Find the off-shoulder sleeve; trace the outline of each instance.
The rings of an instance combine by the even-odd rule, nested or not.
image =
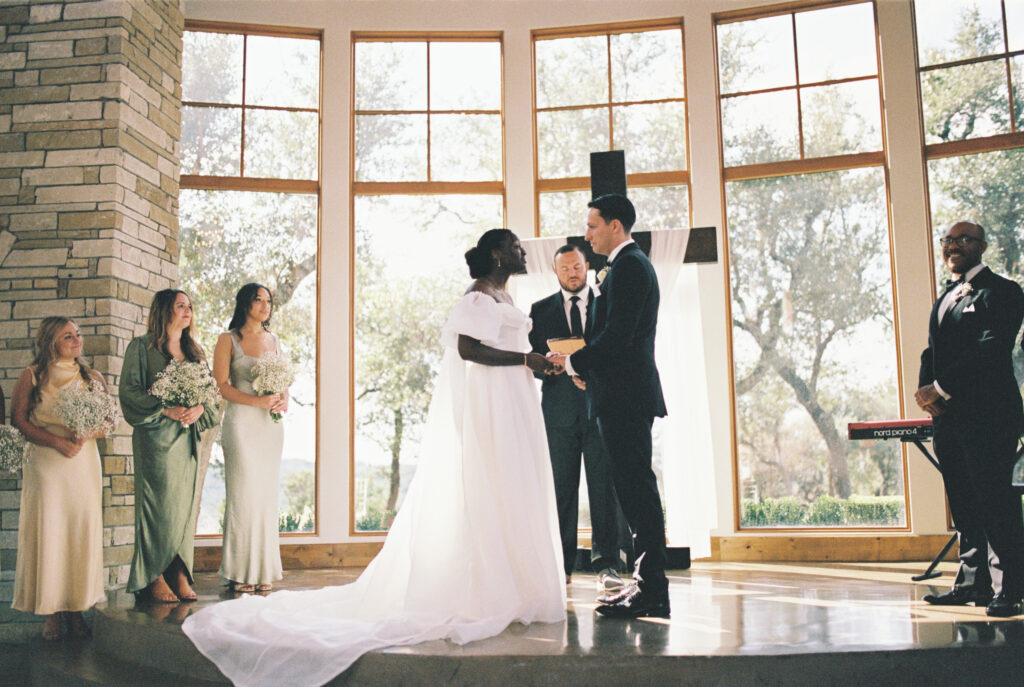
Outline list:
[[[145,342],[139,337],[131,341],[126,349],[119,387],[119,397],[124,417],[129,424],[136,427],[154,427],[160,423],[162,407],[160,400],[148,393],[147,383],[148,361]]]
[[[503,317],[500,307],[494,299],[480,292],[473,291],[463,296],[454,306],[442,328],[441,335],[442,344],[447,347],[457,348],[459,335],[466,335],[487,345],[494,345],[497,341]]]

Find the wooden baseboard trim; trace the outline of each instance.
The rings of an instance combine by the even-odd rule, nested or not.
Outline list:
[[[282,567],[287,570],[293,570],[365,566],[376,556],[382,546],[382,542],[345,542],[347,543],[287,544],[281,545]],[[218,571],[222,556],[222,546],[201,546],[195,548],[193,569],[197,572]]]
[[[770,535],[747,535],[741,534],[711,538],[712,555],[709,560],[726,561],[882,562],[907,561],[930,561],[942,548],[950,538],[951,534],[921,535],[901,534],[868,536],[860,535]],[[946,560],[956,560],[956,546],[947,555]]]
[[[707,560],[724,561],[879,562],[906,561],[929,561],[937,554],[949,539],[950,534],[924,535],[897,534],[891,535],[775,535],[771,534],[749,535],[738,534],[711,538],[712,556]],[[383,542],[346,542],[348,543],[286,544],[281,546],[283,568],[293,570],[361,566],[367,565],[380,550]],[[198,572],[217,571],[221,564],[222,546],[202,546],[195,549],[194,570]],[[945,559],[956,560],[956,546]],[[581,539],[581,547],[590,544]]]

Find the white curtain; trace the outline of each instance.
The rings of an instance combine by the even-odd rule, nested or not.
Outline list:
[[[656,355],[668,412],[667,418],[656,421],[655,433],[660,436],[667,535],[670,546],[689,546],[692,559],[710,556],[710,531],[717,526],[717,506],[711,445],[710,420],[697,269],[682,265],[690,229],[651,231],[651,260],[657,272],[661,297],[656,345]],[[516,275],[509,283],[510,292],[518,306],[528,313],[532,303],[557,291],[558,283],[552,268],[553,253],[566,242],[564,236],[521,240],[527,255],[527,275]]]

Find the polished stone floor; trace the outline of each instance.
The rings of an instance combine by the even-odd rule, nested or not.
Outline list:
[[[923,563],[728,563],[696,562],[690,570],[670,572],[671,620],[620,621],[594,616],[595,577],[577,572],[569,591],[569,614],[565,623],[512,626],[499,636],[462,646],[442,641],[385,650],[389,653],[430,656],[639,656],[739,656],[904,650],[1009,645],[1024,648],[1024,616],[1003,621],[986,617],[983,607],[931,607],[920,599],[930,591],[944,591],[951,586],[955,564],[942,563],[942,578],[913,583],[910,576],[923,570]],[[178,625],[190,612],[231,597],[212,572],[197,575],[198,604],[111,607],[108,612],[120,613],[132,623]],[[287,571],[278,589],[307,589],[350,582],[361,570],[349,569]]]

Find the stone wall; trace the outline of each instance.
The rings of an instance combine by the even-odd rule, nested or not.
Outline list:
[[[16,2],[0,2],[0,385],[9,404],[15,381],[30,360],[33,333],[42,317],[58,314],[75,318],[85,337],[85,354],[116,392],[124,349],[132,337],[142,332],[152,293],[177,283],[177,215],[183,15],[181,0],[87,0]],[[103,464],[106,585],[110,591],[124,588],[133,541],[133,473],[129,430],[124,425],[116,435],[99,443]],[[9,612],[16,555],[20,476],[0,473],[0,637],[17,634],[17,627],[32,619]]]

